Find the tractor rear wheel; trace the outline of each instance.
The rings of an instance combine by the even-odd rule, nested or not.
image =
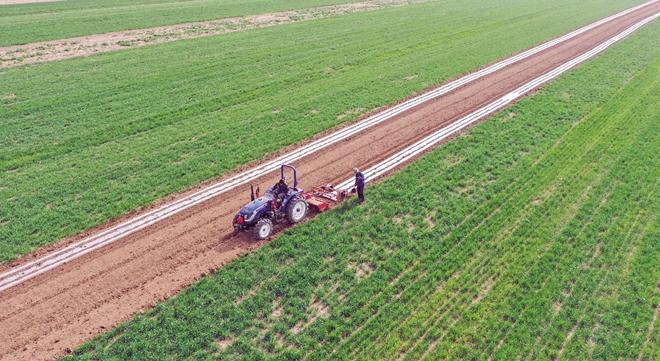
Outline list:
[[[253,232],[255,239],[259,240],[263,240],[267,238],[272,234],[273,228],[273,224],[271,220],[267,218],[261,218],[255,225]]]
[[[308,205],[306,201],[301,198],[297,197],[290,200],[289,204],[287,206],[286,213],[287,219],[291,224],[295,224],[303,220],[307,214],[308,209]]]

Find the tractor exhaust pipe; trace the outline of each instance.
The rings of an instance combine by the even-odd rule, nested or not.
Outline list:
[[[250,185],[251,189],[251,201],[254,201],[255,199],[255,194],[253,185],[252,184]]]

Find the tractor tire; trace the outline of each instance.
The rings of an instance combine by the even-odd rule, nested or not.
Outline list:
[[[301,221],[306,217],[308,210],[308,205],[306,201],[301,198],[297,197],[290,200],[289,204],[287,206],[286,213],[287,219],[290,224],[295,224]]]
[[[255,224],[253,232],[254,238],[257,240],[263,240],[268,238],[272,234],[273,228],[273,224],[271,220],[267,218],[262,218]]]

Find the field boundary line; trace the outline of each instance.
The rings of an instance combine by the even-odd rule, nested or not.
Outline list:
[[[660,0],[652,0],[586,26],[560,37],[547,42],[443,85],[342,129],[256,167],[207,187],[188,196],[169,203],[56,251],[8,271],[0,275],[0,292],[19,284],[38,275],[145,228],[242,185],[276,170],[281,164],[295,161],[347,138],[364,130],[386,121],[410,109],[448,93],[462,86],[563,42],[605,23]],[[378,177],[427,150],[442,140],[500,109],[579,64],[596,55],[651,21],[658,17],[660,13],[655,13],[593,49],[520,87],[497,100],[425,138],[366,171],[365,175],[368,181]],[[352,178],[338,185],[339,190],[350,188]]]

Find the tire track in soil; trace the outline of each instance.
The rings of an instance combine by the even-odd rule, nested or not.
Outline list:
[[[234,192],[212,199],[32,279],[0,294],[0,328],[4,330],[0,337],[0,359],[47,359],[62,355],[70,349],[139,312],[170,296],[208,272],[263,244],[251,242],[248,236],[226,237],[231,230],[230,220],[233,213],[247,201],[247,186],[241,186]],[[656,3],[593,29],[577,37],[460,88],[438,99],[428,102],[401,114],[385,123],[368,129],[326,149],[322,154],[313,154],[296,162],[303,186],[341,181],[349,177],[352,164],[365,168],[379,162],[426,135],[451,123],[461,116],[505,94],[535,77],[587,51],[631,25],[659,11],[660,6]],[[276,173],[272,172],[253,183],[263,185],[276,182]],[[22,262],[31,260],[29,255]]]

